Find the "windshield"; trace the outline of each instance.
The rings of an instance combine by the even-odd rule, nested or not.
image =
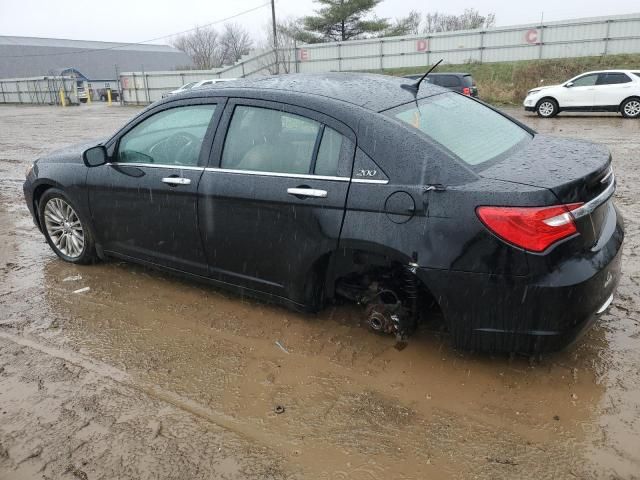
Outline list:
[[[423,99],[407,104],[389,110],[385,113],[418,129],[438,144],[448,150],[468,165],[479,165],[500,156],[532,137],[527,131],[507,118],[478,102],[456,93],[445,93]]]

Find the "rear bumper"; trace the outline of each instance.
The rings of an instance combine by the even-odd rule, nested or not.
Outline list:
[[[530,354],[558,350],[567,346],[580,337],[606,308],[613,298],[621,273],[620,267],[623,237],[622,219],[618,216],[614,233],[598,251],[565,260],[552,271],[538,277],[526,276],[522,277],[420,269],[418,275],[432,290],[439,302],[448,324],[454,345],[459,348],[485,351],[517,352]]]

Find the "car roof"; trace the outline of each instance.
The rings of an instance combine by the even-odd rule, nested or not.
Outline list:
[[[579,76],[588,74],[609,73],[635,73],[633,72],[638,70],[626,69],[610,69],[608,70],[601,70],[584,72],[578,75]]]
[[[317,74],[291,74],[257,77],[226,82],[200,89],[196,92],[186,92],[179,98],[185,98],[204,94],[219,95],[221,91],[229,90],[229,95],[252,94],[257,91],[290,92],[324,98],[328,101],[336,101],[353,104],[364,108],[378,112],[415,100],[416,96],[409,90],[402,88],[402,85],[411,85],[405,78],[385,75],[357,73],[336,73]],[[425,83],[420,88],[417,98],[422,98],[448,91],[440,87]]]
[[[433,72],[435,73],[430,73],[429,76],[440,76],[445,75],[464,76],[471,76],[471,74],[470,73],[454,72]]]

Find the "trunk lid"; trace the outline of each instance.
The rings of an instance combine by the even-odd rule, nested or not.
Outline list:
[[[594,208],[577,218],[576,222],[584,247],[590,247],[597,243],[610,210],[609,205],[614,179],[611,170],[611,156],[607,147],[586,141],[560,138],[537,134],[527,146],[497,163],[479,172],[479,176],[548,189],[556,196],[559,204],[582,203]]]

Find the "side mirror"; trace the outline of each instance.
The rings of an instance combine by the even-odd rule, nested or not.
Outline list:
[[[105,147],[101,145],[97,145],[99,146],[92,147],[83,152],[83,161],[87,167],[94,167],[103,165],[107,163],[108,155]]]
[[[564,86],[567,88],[569,88],[573,86],[575,84],[572,82],[567,82]]]

